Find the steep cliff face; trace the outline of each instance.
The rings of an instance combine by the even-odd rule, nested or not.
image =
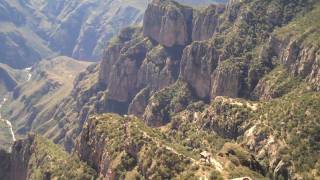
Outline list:
[[[192,33],[192,28],[197,26],[192,24],[193,14],[195,10],[172,1],[154,1],[147,7],[143,28],[143,35],[137,30],[130,29],[124,30],[106,51],[106,55],[101,64],[100,79],[100,83],[107,85],[108,96],[109,104],[116,102],[123,104],[135,106],[135,104],[146,105],[146,98],[145,88],[149,88],[148,99],[156,91],[160,90],[172,84],[177,80],[180,70],[180,61],[186,63],[184,59],[188,59],[191,51],[182,57],[182,49],[191,41]],[[202,20],[211,18],[212,14],[208,11],[195,15],[195,24]],[[200,79],[189,74],[193,73],[196,77],[198,72],[193,72],[187,73],[192,67],[190,62],[184,70],[194,82]],[[133,108],[129,107],[131,113],[138,115],[144,114],[142,112],[145,107],[140,108],[139,112],[134,112]],[[218,14],[223,12],[223,6],[214,6],[213,8]],[[197,89],[208,92],[205,93],[210,94],[209,89],[202,89],[205,83],[197,83],[203,85]],[[205,58],[209,59],[213,56],[217,56],[212,52],[212,56],[205,54]],[[166,20],[169,23],[180,24],[173,26],[168,26]],[[142,95],[144,91],[144,98],[137,97],[137,95]],[[195,29],[193,33],[199,33],[200,30]],[[168,34],[177,33],[169,38]],[[210,47],[198,47],[209,49],[213,51]],[[219,15],[214,15],[216,19]],[[206,67],[203,65],[204,72]],[[140,103],[138,100],[145,101]],[[120,112],[126,112],[126,109]],[[199,76],[207,76],[205,74]],[[168,41],[164,40],[166,37]]]
[[[142,39],[135,43],[131,44],[128,46],[124,47],[124,51],[119,57],[117,61],[114,65],[110,75],[109,83],[108,88],[108,95],[110,100],[115,100],[119,102],[126,102],[130,101],[137,92],[139,87],[137,85],[138,76],[139,68],[145,58],[147,53],[152,47],[152,42],[148,39]]]
[[[214,48],[212,43],[207,41],[201,42],[194,42],[189,46],[185,48],[183,53],[180,71],[180,78],[188,83],[195,91],[197,96],[202,99],[207,100],[211,99],[217,96],[222,96],[239,97],[241,88],[241,78],[243,75],[243,70],[244,66],[240,59],[234,59],[222,60],[220,56],[222,52]]]
[[[106,50],[104,58],[99,67],[95,67],[92,71],[88,71],[74,86],[75,91],[68,100],[64,100],[59,109],[64,113],[54,113],[59,117],[68,116],[65,120],[69,128],[65,128],[64,132],[56,137],[56,142],[68,142],[69,150],[72,146],[72,141],[80,132],[83,123],[91,113],[100,112],[115,112],[123,114],[131,113],[142,118],[151,125],[158,126],[169,122],[170,116],[184,109],[188,103],[183,104],[176,109],[173,101],[160,98],[162,94],[171,94],[172,89],[166,87],[173,85],[179,79],[187,83],[186,87],[192,96],[206,101],[213,101],[218,96],[243,97],[250,98],[260,78],[272,69],[274,62],[270,59],[271,55],[284,52],[271,45],[274,49],[272,53],[268,53],[267,45],[269,38],[263,34],[267,31],[271,31],[274,26],[289,21],[289,18],[280,22],[272,22],[264,29],[251,29],[254,33],[250,34],[251,24],[256,22],[263,27],[264,21],[270,22],[271,17],[265,17],[263,22],[257,21],[253,15],[247,15],[257,11],[258,2],[252,2],[250,9],[246,9],[247,4],[238,1],[229,3],[227,10],[221,6],[214,6],[202,11],[191,9],[193,14],[190,26],[195,31],[187,31],[190,38],[188,43],[184,43],[184,45],[172,44],[172,47],[166,47],[165,42],[160,42],[160,32],[147,34],[154,31],[147,25],[142,28],[137,27],[124,29],[110,44]],[[154,23],[153,17],[171,20],[170,11],[180,14],[177,20],[184,24],[186,23],[184,12],[189,12],[191,8],[169,1],[154,1],[149,6],[148,11],[153,15],[145,16],[145,21]],[[202,39],[209,38],[204,41],[196,42],[191,42],[192,35],[198,36],[208,24],[212,25],[211,20],[218,21],[215,27],[211,28],[206,37],[196,37]],[[152,104],[153,100],[148,101],[153,95],[156,99],[165,100],[157,104],[164,104],[161,108]],[[176,27],[167,26],[160,23],[158,27],[174,32]],[[274,4],[266,3],[265,12]],[[288,6],[282,2],[275,5],[279,6]],[[152,109],[157,109],[158,114],[153,114]],[[254,47],[266,46],[261,50]],[[250,53],[257,50],[258,54]],[[244,27],[243,31],[237,27]],[[263,52],[269,55],[264,57]],[[198,23],[203,24],[198,28]],[[238,24],[233,26],[231,22]],[[164,89],[161,93],[155,93]],[[299,3],[293,5],[298,7]],[[278,39],[273,41],[278,43]]]
[[[76,151],[79,155],[81,159],[89,163],[99,173],[99,177],[109,179],[130,178],[170,178],[177,177],[189,170],[192,164],[192,160],[188,157],[165,145],[163,147],[161,141],[155,132],[151,129],[147,127],[138,119],[134,117],[123,117],[113,114],[106,114],[99,116],[93,117],[86,122],[78,143],[76,147]],[[164,171],[162,170],[170,167],[170,171]]]
[[[203,9],[193,9],[181,5],[171,1],[160,1],[154,0],[149,5],[145,13],[143,24],[143,31],[144,35],[149,37],[153,39],[163,45],[167,47],[171,47],[177,45],[184,46],[188,44],[192,41],[197,41],[206,40],[212,37],[220,21],[219,15],[223,13],[225,9],[225,6],[221,4],[219,5],[212,5],[207,8]]]
[[[178,77],[182,48],[178,47],[166,47],[162,44],[147,37],[143,36],[139,28],[129,28],[121,32],[119,38],[115,39],[106,51],[106,55],[101,64],[99,78],[99,83],[106,85],[108,94],[106,101],[111,105],[117,103],[123,104],[125,108],[120,112],[127,113],[129,104],[133,105],[140,102],[132,102],[133,99],[137,100],[141,100],[141,98],[134,98],[146,88],[149,88],[152,93],[165,87],[166,87],[175,82]],[[166,6],[176,5],[175,3],[169,2]],[[158,7],[161,4],[155,3]],[[142,112],[139,113],[131,112],[137,114],[142,114]],[[159,17],[159,14],[154,15]]]
[[[218,60],[218,53],[211,46],[210,42],[195,42],[188,46],[184,50],[181,62],[180,75],[180,79],[181,79],[187,82],[194,88],[197,95],[201,98],[207,98],[210,96],[211,82],[211,74],[216,67],[218,63],[217,58]]]
[[[248,176],[254,179],[264,178],[285,179],[315,179],[319,177],[317,170],[319,166],[319,122],[319,42],[319,5],[312,1],[265,1],[261,0],[243,1],[230,1],[227,7],[212,6],[202,10],[192,9],[170,1],[154,0],[148,7],[143,27],[133,27],[125,29],[108,45],[102,64],[91,66],[76,79],[70,96],[62,101],[56,111],[52,111],[54,119],[58,123],[59,134],[51,133],[51,137],[55,142],[64,144],[69,151],[74,147],[77,154],[98,172],[99,177],[115,179],[141,177],[148,179],[160,179],[201,177],[217,179],[222,178],[229,179]],[[141,118],[125,115],[105,114],[88,117],[93,114],[107,112],[135,115]],[[157,30],[150,26],[153,22],[158,26]],[[161,31],[165,32],[171,37],[167,39]],[[172,22],[180,26],[171,26]],[[80,136],[75,146],[75,139]],[[173,36],[174,32],[180,35]]]
[[[17,180],[34,179],[49,179],[61,177],[81,179],[92,179],[95,175],[95,171],[83,163],[75,156],[70,156],[58,146],[47,140],[39,136],[35,135],[29,135],[26,139],[17,141],[14,145],[10,154],[1,153],[2,160],[4,160],[6,172],[1,171],[1,173],[5,173],[6,176],[1,177],[7,177],[7,179]]]
[[[259,82],[255,90],[259,95],[259,92],[263,99],[267,97],[272,98],[278,97],[286,93],[291,89],[297,86],[298,82],[303,81],[312,84],[313,88],[319,92],[319,59],[318,55],[319,49],[319,45],[317,36],[320,32],[317,30],[319,26],[315,18],[319,16],[319,7],[316,8],[303,17],[298,18],[292,22],[274,32],[265,46],[261,49],[260,56],[264,62],[269,62],[273,59],[278,59],[282,66],[272,73],[273,77],[268,76]],[[276,82],[281,83],[281,89],[270,89]]]
[[[196,11],[195,12],[193,20],[192,37],[192,41],[201,41],[206,40],[211,38],[217,29],[217,28],[221,22],[221,18],[219,18],[219,15],[223,13],[225,10],[225,6],[223,5],[210,5],[210,6],[202,10]]]
[[[150,5],[149,12],[154,14],[155,17],[167,18],[168,23],[160,24],[161,28],[166,32],[175,33],[177,30],[173,28],[178,26],[171,26],[170,23],[178,23],[184,26],[185,35],[183,44],[175,43],[170,47],[166,47],[165,44],[154,40],[151,37],[143,35],[143,31],[151,27],[141,28],[136,27],[124,29],[108,46],[104,54],[103,60],[99,66],[89,68],[76,79],[73,87],[69,86],[63,95],[60,93],[66,83],[40,80],[36,88],[30,88],[31,91],[27,91],[28,87],[33,86],[33,81],[28,85],[24,85],[17,88],[14,94],[15,98],[14,103],[7,109],[13,109],[15,110],[6,112],[7,116],[16,120],[16,129],[18,129],[19,134],[23,134],[32,129],[37,131],[52,139],[57,143],[63,143],[69,151],[73,147],[75,138],[80,132],[83,124],[90,114],[104,112],[115,112],[123,114],[131,113],[142,117],[147,106],[149,98],[156,92],[175,83],[179,76],[180,62],[184,46],[191,41],[192,31],[193,9],[170,1],[166,2],[155,2]],[[33,6],[40,6],[48,11],[51,17],[66,15],[66,19],[65,24],[70,19],[78,18],[78,14],[71,9],[66,7],[61,4],[49,3],[39,3],[34,1],[30,2]],[[71,7],[75,7],[74,11],[81,11],[85,12],[88,7],[95,7],[95,3],[75,4]],[[56,92],[60,98],[53,101],[46,100],[47,96],[42,95],[51,93]],[[71,31],[68,25],[66,32],[62,27],[56,31],[58,35],[51,36],[54,38]],[[200,18],[208,19],[203,11]],[[178,13],[179,18],[175,20],[174,13]],[[152,13],[152,7],[159,10]],[[58,7],[52,12],[52,7]],[[70,26],[77,26],[73,22]],[[208,16],[212,16],[208,11]],[[14,109],[13,106],[20,107]],[[68,47],[60,46],[66,49]],[[28,99],[24,96],[30,96]],[[68,16],[71,12],[72,16]],[[161,34],[165,38],[165,34]],[[26,108],[22,108],[25,104]],[[74,37],[62,38],[65,39]]]
[[[212,85],[211,90],[211,98],[218,96],[239,97],[240,95],[241,86],[241,78],[242,74],[241,70],[242,66],[236,61],[238,60],[228,60],[221,62],[215,71],[213,72],[211,81]]]
[[[143,24],[143,32],[144,36],[147,36],[167,47],[171,47],[175,45],[185,45],[190,42],[191,38],[191,29],[193,12],[192,8],[186,7],[172,1],[154,0],[149,5],[145,13]]]
[[[128,110],[128,114],[131,114],[141,118],[145,111],[145,109],[147,106],[152,93],[150,88],[149,87],[145,87],[147,88],[142,89],[135,97],[130,104]]]
[[[306,32],[296,39],[291,39],[288,44],[284,43],[284,48],[282,52],[279,56],[281,61],[287,69],[293,76],[300,77],[311,83],[316,85],[319,84],[319,52],[320,50],[317,44],[307,43],[309,42],[302,42],[309,38],[314,38],[312,37],[319,33],[316,29],[312,29],[308,32]]]
[[[7,64],[15,68],[24,68],[30,66],[44,58],[51,58],[60,55],[68,56],[76,59],[97,61],[101,59],[105,46],[121,29],[133,24],[141,24],[143,18],[143,14],[149,1],[147,0],[133,0],[129,1],[123,0],[101,0],[91,1],[65,0],[56,1],[28,0],[23,1],[13,0],[0,1],[1,8],[0,21],[1,26],[0,31],[0,39],[3,42],[0,46],[0,62]],[[196,6],[201,6],[210,4],[215,2],[214,0],[210,1],[179,0],[179,2],[189,5]],[[219,0],[224,4],[224,0]]]
[[[99,83],[100,83],[106,86],[109,84],[109,80],[112,69],[113,66],[119,57],[120,53],[126,42],[130,41],[132,39],[136,36],[141,32],[141,28],[133,28],[129,27],[120,31],[119,35],[112,41],[111,42],[107,49],[105,50],[103,58],[104,58],[100,65],[99,76]]]
[[[186,83],[178,81],[174,84],[154,94],[150,99],[143,115],[143,119],[148,126],[157,127],[167,124],[171,119],[172,115],[181,111],[187,107],[194,99],[194,95]]]
[[[199,118],[203,126],[227,138],[237,138],[245,133],[252,137],[250,128],[256,121],[250,117],[257,115],[257,104],[252,104],[247,100],[242,101],[231,100],[228,104],[244,107],[243,111],[232,110],[229,106],[222,105],[219,96],[254,98],[256,92],[260,99],[268,100],[290,94],[294,96],[307,83],[307,89],[316,95],[319,90],[318,81],[319,74],[317,53],[319,49],[317,34],[319,33],[315,17],[319,17],[317,6],[312,7],[312,1],[308,2],[306,6],[300,1],[291,3],[279,2],[269,2],[254,1],[249,5],[243,2],[234,1],[229,4],[226,13],[220,18],[225,18],[214,32],[211,40],[192,43],[184,49],[181,62],[180,79],[187,82],[198,98],[215,103],[214,109],[206,109],[207,114]],[[267,170],[273,173],[273,177],[283,177],[287,178],[305,176],[307,174],[300,172],[301,168],[287,163],[286,158],[280,155],[282,141],[276,142],[272,145],[268,144],[273,140],[264,140],[261,146],[264,152],[251,151],[258,157],[259,162],[266,158],[270,160],[265,166]],[[169,109],[179,104],[165,98],[161,98],[161,94],[171,94],[172,89],[167,88],[158,93],[154,94],[147,106],[143,119],[151,126],[162,126],[172,120],[172,116],[178,113],[188,106],[174,110]],[[274,12],[260,20],[256,19],[254,15],[262,4],[266,5],[263,11],[271,11],[273,6],[286,8],[291,5],[295,8],[290,11],[285,10],[278,12]],[[317,167],[317,163],[310,163],[309,171],[313,171]],[[275,26],[282,26],[284,27],[274,31]],[[308,123],[315,125],[313,120],[309,119]],[[272,154],[263,157],[259,153]],[[273,133],[268,133],[267,137],[272,137]],[[299,129],[302,127],[296,124],[295,128]],[[304,14],[307,10],[313,10],[307,14]],[[226,119],[220,117],[220,112]],[[297,19],[292,21],[296,14]],[[252,25],[256,23],[257,29]],[[262,131],[260,126],[257,131]],[[296,159],[290,161],[295,163]],[[285,105],[285,100],[281,100]],[[317,176],[314,172],[312,176]],[[228,23],[234,23],[234,26]],[[270,104],[274,103],[272,99]],[[302,19],[299,15],[304,16]]]

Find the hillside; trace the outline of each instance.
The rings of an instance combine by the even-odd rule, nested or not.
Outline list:
[[[49,59],[58,55],[63,55],[85,60],[98,60],[102,54],[102,49],[105,45],[120,29],[129,25],[141,22],[142,14],[147,1],[142,1],[129,2],[120,0],[114,1],[93,1],[89,2],[72,0],[73,1],[45,1],[35,0],[21,1],[1,1],[2,14],[0,20],[1,27],[0,30],[0,38],[4,43],[0,46],[1,51],[0,56],[2,63],[8,64],[15,68],[21,68],[30,66],[44,58]]]
[[[48,126],[52,129],[51,124],[58,125],[54,122],[46,121],[48,117],[53,115],[49,113],[56,109],[61,101],[71,93],[73,86],[72,82],[76,79],[80,72],[84,71],[91,63],[78,61],[67,57],[59,57],[49,60],[43,60],[32,67],[29,73],[27,81],[18,84],[6,97],[7,101],[1,110],[1,112],[4,116],[3,118],[10,120],[14,125],[15,134],[24,135],[30,131],[38,131],[43,134],[58,133],[52,128],[53,133],[48,130]]]
[[[58,178],[75,179],[92,179],[96,175],[95,171],[84,163],[79,160],[76,156],[72,156],[63,151],[62,148],[43,138],[39,136],[34,135],[30,135],[24,140],[20,140],[15,143],[13,147],[12,153],[9,154],[1,150],[0,153],[1,160],[0,167],[0,178],[19,180],[28,179],[54,179]]]
[[[7,93],[11,91],[20,83],[27,81],[28,77],[28,69],[21,70],[17,70],[12,68],[7,65],[3,64],[0,63],[0,95],[3,96]]]
[[[76,59],[85,60],[96,61],[100,60],[104,48],[112,37],[116,35],[123,28],[135,24],[140,24],[143,17],[143,13],[146,8],[148,0],[109,0],[105,1],[101,0],[89,1],[68,0],[56,1],[28,0],[23,1],[13,0],[5,0],[0,2],[1,13],[0,14],[0,41],[5,42],[0,45],[0,63],[7,64],[15,68],[26,68],[43,59],[50,59],[59,55],[69,56]],[[181,0],[187,4],[194,5],[194,1]],[[196,5],[204,5],[209,3],[205,1],[197,2]]]
[[[56,101],[57,106],[48,110],[45,116],[29,116],[30,124],[25,125],[22,117],[10,117],[16,106],[9,103],[2,115],[9,119],[16,119],[13,123],[19,130],[18,135],[27,133],[30,129],[47,137],[77,156],[95,170],[98,178],[113,179],[234,179],[238,178],[259,179],[319,179],[320,157],[319,130],[320,92],[320,56],[319,32],[320,4],[315,0],[302,1],[270,0],[232,0],[227,5],[219,4],[200,8],[183,5],[171,0],[152,0],[146,9],[141,26],[132,26],[122,29],[118,35],[112,39],[105,49],[102,62],[90,66],[73,80],[73,86]],[[30,98],[29,105],[34,106],[36,101]],[[15,114],[22,114],[19,109]]]
[[[201,157],[202,152],[200,148],[196,151],[192,151],[178,141],[174,141],[168,134],[160,129],[153,129],[147,126],[139,119],[131,116],[123,117],[113,114],[107,114],[90,118],[85,125],[76,148],[80,158],[87,162],[99,172],[99,177],[103,178],[124,179],[138,179],[142,178],[153,179],[170,179],[174,178],[178,179],[213,178],[226,178],[231,177],[232,170],[228,170],[214,158],[220,158],[213,156],[208,159]],[[251,175],[252,173],[252,178],[261,178],[262,176],[244,166],[238,166],[235,170],[242,170]],[[212,138],[217,138],[217,136],[202,133],[203,137]],[[105,159],[109,161],[108,165],[104,164]],[[225,141],[221,138],[221,142]]]

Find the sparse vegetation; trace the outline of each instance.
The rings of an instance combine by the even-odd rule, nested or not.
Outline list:
[[[99,66],[90,67],[76,79],[74,88],[61,75],[65,76],[64,71],[52,65],[53,71],[39,71],[36,81],[32,81],[19,89],[21,103],[12,104],[22,112],[32,109],[35,114],[31,114],[25,124],[18,121],[19,133],[24,133],[33,128],[60,143],[66,143],[71,150],[76,138],[81,133],[73,155],[69,155],[58,146],[39,136],[34,136],[32,143],[33,151],[28,162],[30,179],[60,178],[64,179],[88,179],[99,178],[124,179],[193,179],[199,178],[220,180],[248,176],[254,179],[318,179],[320,164],[320,114],[320,97],[318,85],[319,52],[320,5],[314,0],[251,0],[235,1],[229,6],[226,13],[219,15],[217,29],[213,37],[202,42],[204,46],[195,46],[188,53],[194,56],[191,63],[188,58],[181,60],[183,48],[189,45],[190,32],[192,23],[182,18],[186,36],[181,36],[182,43],[165,46],[156,40],[157,36],[146,38],[142,27],[128,27],[110,42],[106,56],[116,56],[105,59],[116,62],[105,63],[107,72],[99,71]],[[158,10],[167,17],[157,18],[171,26],[179,20],[179,16],[192,15],[189,7],[168,1],[157,1],[155,6],[161,6]],[[223,86],[229,80],[234,81],[236,92],[232,97],[216,96],[213,87],[216,80]],[[106,114],[89,115],[110,111],[125,114],[133,98],[136,102],[142,119],[130,115]],[[191,66],[186,71],[194,71],[188,79],[179,74],[180,61]],[[171,84],[161,89],[150,87],[160,82],[162,70],[170,76],[163,84]],[[144,88],[151,88],[146,96],[140,99],[135,94]],[[11,116],[16,117],[20,115],[11,106],[11,111],[4,111]],[[220,77],[214,80],[215,75],[231,75],[237,75],[231,78]],[[0,151],[0,158],[7,160],[8,154]],[[101,84],[99,73],[108,73]],[[71,93],[71,97],[64,99],[66,92]],[[178,35],[179,29],[174,29],[173,36]],[[161,31],[166,32],[168,27],[161,27]],[[139,82],[151,79],[156,82]],[[160,22],[150,21],[150,26]],[[154,31],[151,27],[150,34],[159,33]],[[203,102],[198,94],[204,94]],[[36,118],[38,113],[45,119]],[[1,162],[0,167],[9,168]],[[309,48],[314,52],[307,55]],[[8,136],[3,133],[0,138]],[[48,83],[44,78],[50,78]],[[50,94],[58,89],[57,93]]]
[[[81,180],[86,179],[91,180],[96,176],[96,172],[92,168],[88,167],[85,163],[81,162],[76,155],[70,155],[57,145],[44,138],[37,135],[29,135],[29,137],[25,140],[17,142],[17,143],[14,147],[13,153],[9,155],[11,160],[13,155],[15,159],[16,158],[20,158],[21,162],[17,161],[11,161],[11,163],[21,163],[19,166],[24,163],[26,163],[25,171],[28,179],[43,179],[47,178],[52,179],[58,178],[67,179],[77,179]],[[17,164],[14,166],[18,166]],[[10,161],[7,162],[10,163]]]

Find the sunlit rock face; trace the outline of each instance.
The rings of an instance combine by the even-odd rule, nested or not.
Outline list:
[[[60,55],[64,55],[83,60],[97,61],[101,59],[103,50],[111,38],[118,34],[121,29],[131,25],[137,25],[142,23],[144,12],[149,2],[148,0],[132,0],[128,1],[122,0],[99,0],[89,1],[67,0],[52,1],[34,0],[19,1],[15,0],[5,0],[0,2],[0,38],[1,42],[0,49],[0,63],[4,63],[16,68],[24,68],[30,66],[44,58]],[[193,6],[206,5],[212,3],[212,1],[178,0],[182,3]],[[164,27],[173,26],[175,21],[167,20]],[[178,39],[180,44],[186,42],[184,33]],[[171,38],[167,37],[162,40],[167,43]],[[162,33],[169,33],[168,29],[164,28]],[[170,31],[172,36],[173,31]]]

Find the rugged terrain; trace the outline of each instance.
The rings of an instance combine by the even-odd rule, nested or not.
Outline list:
[[[0,63],[4,63],[16,68],[26,68],[43,59],[50,59],[59,55],[69,56],[76,59],[96,61],[101,59],[103,50],[111,38],[117,34],[123,28],[135,24],[141,24],[143,17],[143,13],[147,6],[148,0],[95,0],[91,1],[77,0],[61,0],[57,1],[27,0],[22,1],[16,0],[4,0],[0,2],[0,39],[2,43],[0,46]],[[181,0],[181,2],[188,4],[201,6],[210,3],[210,1],[202,1],[200,2],[192,0]]]
[[[129,27],[122,30],[117,37],[113,38],[106,49],[101,63],[90,66],[76,78],[71,93],[60,101],[57,107],[49,111],[50,116],[40,118],[42,122],[53,122],[46,127],[46,131],[40,131],[41,123],[32,123],[33,130],[45,135],[77,156],[95,170],[97,177],[115,179],[189,179],[193,178],[229,179],[247,176],[253,179],[316,179],[320,177],[319,137],[320,83],[320,38],[320,4],[315,0],[304,1],[262,0],[231,1],[226,5],[211,5],[205,8],[193,8],[168,0],[153,0],[147,7],[142,26]],[[55,132],[51,136],[46,132]],[[8,117],[8,112],[3,114]]]
[[[0,156],[1,160],[0,167],[0,175],[1,179],[23,180],[26,179],[55,179],[59,178],[68,179],[90,179],[95,176],[95,171],[84,163],[79,160],[76,156],[72,156],[66,153],[62,148],[43,138],[39,136],[30,134],[26,139],[22,140],[16,141],[10,154],[0,149]]]
[[[26,82],[28,79],[28,68],[27,68],[23,70],[18,70],[14,69],[9,66],[5,64],[0,64],[0,95],[3,96],[7,93],[11,91],[19,84]]]
[[[51,121],[47,121],[48,117],[52,116],[50,113],[56,109],[61,101],[71,93],[73,86],[72,82],[75,80],[79,73],[85,70],[91,63],[78,61],[67,57],[57,57],[49,60],[43,60],[32,67],[26,75],[27,78],[25,82],[20,83],[10,92],[5,95],[6,101],[1,111],[6,116],[3,118],[11,120],[14,125],[15,132],[19,135],[24,135],[30,131],[37,131],[42,133],[40,134],[56,134],[54,127],[59,125]]]
[[[60,54],[83,60],[98,60],[105,45],[120,29],[129,25],[141,22],[147,1],[128,1],[120,0],[114,1],[110,0],[106,1],[81,1],[75,0],[69,1],[52,1],[30,0],[25,1],[11,0],[9,1],[1,1],[0,38],[2,42],[1,49],[0,61],[16,68],[27,67],[44,58],[50,58]]]

